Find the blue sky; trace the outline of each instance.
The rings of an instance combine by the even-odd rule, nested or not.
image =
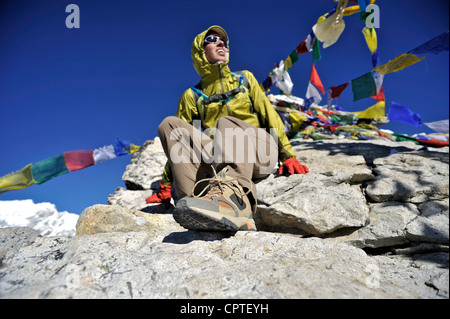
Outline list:
[[[200,81],[192,65],[190,49],[194,37],[211,25],[218,24],[226,29],[230,37],[230,68],[235,71],[245,69],[252,71],[261,83],[270,72],[274,64],[285,59],[307,35],[320,16],[330,10],[335,4],[332,0],[296,1],[229,0],[220,4],[209,1],[85,0],[69,0],[22,1],[2,0],[0,6],[0,177],[30,164],[72,150],[87,150],[114,143],[118,137],[139,145],[156,136],[159,123],[167,116],[175,114],[178,101],[184,90]],[[380,65],[412,49],[449,29],[449,0],[418,1],[414,0],[377,0],[380,10],[380,27],[377,31]],[[33,185],[25,189],[0,194],[0,200],[32,199],[36,202],[53,202],[59,210],[80,214],[84,208],[96,204],[106,204],[108,196],[119,186],[125,186],[121,178],[131,156],[125,156],[55,178],[41,185]],[[427,55],[425,60],[403,70],[385,76],[386,112],[393,101],[404,104],[421,115],[425,123],[449,118],[449,60],[447,52],[439,55]],[[344,83],[372,70],[370,54],[361,32],[363,25],[357,14],[345,18],[346,26],[344,33],[336,44],[322,51],[322,59],[315,64],[325,88]],[[304,54],[289,71],[294,84],[293,94],[304,98],[311,70],[312,54]],[[341,105],[348,111],[360,111],[374,104],[374,99],[365,99],[354,102],[350,86],[341,96]],[[382,127],[404,134],[432,133],[426,126],[414,127],[396,121]],[[80,7],[80,29],[67,29],[65,7],[72,2]]]

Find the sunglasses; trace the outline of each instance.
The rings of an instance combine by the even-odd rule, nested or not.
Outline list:
[[[228,44],[226,40],[223,38],[219,36],[215,35],[210,35],[206,37],[204,41],[205,44],[213,43],[217,43],[219,40],[223,41],[224,44],[226,48],[228,48]]]

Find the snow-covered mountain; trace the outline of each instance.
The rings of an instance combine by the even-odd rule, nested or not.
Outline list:
[[[11,227],[28,227],[39,231],[42,236],[71,236],[75,235],[75,228],[79,215],[67,212],[68,211],[58,212],[54,204],[45,202],[43,203],[35,203],[30,199],[26,200],[22,200],[0,201],[0,228]]]

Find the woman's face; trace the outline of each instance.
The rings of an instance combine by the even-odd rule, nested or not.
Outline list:
[[[226,62],[227,58],[227,49],[223,40],[219,39],[216,43],[206,43],[204,49],[206,57],[209,63],[214,64],[220,61],[222,62]]]

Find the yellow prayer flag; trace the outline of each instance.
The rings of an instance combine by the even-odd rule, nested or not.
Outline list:
[[[319,17],[316,23],[321,23],[327,19],[325,15],[323,15]]]
[[[377,49],[377,35],[375,29],[376,28],[370,28],[364,27],[362,31],[362,32],[364,36],[368,47],[371,52],[372,56],[374,54]]]
[[[291,57],[289,56],[284,62],[284,68],[285,70],[289,70],[293,65]]]
[[[344,16],[349,16],[354,14],[360,12],[360,8],[359,5],[356,5],[352,6],[345,8],[344,12]]]
[[[361,11],[359,5],[353,5],[355,6],[350,6],[346,8],[345,8],[344,12],[344,16],[348,16],[352,15]],[[374,4],[375,2],[375,0],[371,0],[370,3],[370,4]]]
[[[135,152],[139,150],[140,148],[141,147],[131,143],[130,146],[129,152],[130,154]]]
[[[351,112],[354,114],[359,118],[362,119],[385,119],[385,101],[379,101],[379,102],[363,111],[359,112]]]
[[[17,190],[25,188],[37,182],[33,178],[31,169],[32,165],[31,163],[25,167],[17,172],[6,175],[0,178],[0,194],[9,191],[13,190]]]
[[[379,74],[383,75],[401,70],[418,62],[422,61],[425,57],[421,58],[420,59],[417,55],[413,54],[404,53],[393,60],[389,62],[374,69]]]

